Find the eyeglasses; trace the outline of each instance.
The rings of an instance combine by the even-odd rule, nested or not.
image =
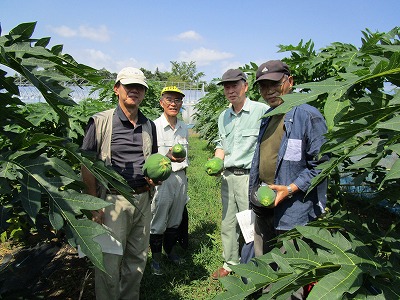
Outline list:
[[[183,99],[176,98],[174,99],[170,97],[165,97],[164,100],[167,105],[172,105],[170,104],[175,103],[177,105],[182,104],[183,100]]]
[[[288,81],[289,77],[287,75],[286,78],[284,81],[280,82],[276,82],[268,80],[263,80],[259,81],[259,89],[274,89],[276,90],[282,86]]]

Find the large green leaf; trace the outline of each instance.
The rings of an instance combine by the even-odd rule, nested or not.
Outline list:
[[[263,299],[285,299],[292,293],[303,286],[314,281],[318,281],[307,299],[340,299],[348,293],[356,295],[363,292],[363,286],[366,275],[375,276],[383,276],[387,271],[375,258],[364,244],[353,238],[349,239],[344,237],[339,231],[333,233],[325,229],[309,226],[303,227],[296,227],[297,232],[314,243],[313,249],[301,239],[296,239],[297,247],[291,242],[284,242],[283,245],[286,252],[282,253],[279,249],[274,249],[269,253],[254,259],[250,263],[231,267],[237,275],[247,278],[248,283],[244,284],[239,278],[232,276],[224,277],[221,282],[228,291],[219,295],[216,299],[242,299],[255,291],[272,283],[269,293],[263,296]],[[383,292],[393,291],[394,287],[390,284]],[[278,267],[275,271],[270,267],[270,263],[276,263]]]
[[[391,168],[386,175],[380,186],[381,188],[386,181],[390,180],[399,179],[400,177],[400,159],[397,159]]]
[[[391,119],[385,122],[382,122],[377,125],[377,128],[387,129],[391,130],[400,131],[400,116],[396,116]]]
[[[19,180],[21,183],[20,199],[22,204],[33,220],[34,220],[40,209],[41,195],[46,194],[49,200],[49,217],[52,224],[56,229],[60,229],[64,225],[68,227],[73,234],[77,242],[82,244],[82,250],[93,262],[97,266],[102,269],[102,254],[100,248],[93,240],[95,236],[104,232],[104,229],[96,223],[86,219],[77,219],[77,217],[82,218],[84,211],[98,210],[111,204],[96,197],[81,193],[67,187],[72,183],[79,180],[79,176],[72,170],[70,166],[63,161],[57,158],[49,158],[43,155],[31,160],[30,156],[20,154],[12,157],[16,160],[7,162],[24,175]]]
[[[22,205],[25,210],[34,222],[35,224],[37,214],[38,214],[41,208],[41,187],[39,183],[32,177],[25,173],[23,177],[20,181],[21,185],[21,191],[19,195]]]
[[[94,265],[102,271],[107,272],[104,268],[103,261],[103,257],[101,247],[97,242],[93,241],[94,237],[104,233],[109,232],[101,225],[86,219],[76,219],[73,215],[68,212],[64,212],[64,217],[70,225],[70,229],[74,237],[76,244],[79,244],[83,253],[85,253]]]

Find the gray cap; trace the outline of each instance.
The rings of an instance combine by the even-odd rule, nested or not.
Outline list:
[[[247,81],[247,77],[245,73],[239,69],[228,69],[223,75],[221,81],[216,84],[220,85],[226,82],[232,82],[242,80]]]
[[[290,72],[289,68],[287,64],[279,60],[270,60],[260,65],[256,73],[256,79],[254,83],[255,83],[262,80],[267,80],[278,81],[285,75],[286,75],[290,76]]]

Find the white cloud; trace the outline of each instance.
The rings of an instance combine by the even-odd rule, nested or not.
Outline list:
[[[112,57],[99,50],[93,49],[86,49],[74,55],[74,58],[79,62],[97,69],[105,68],[110,71],[114,71],[110,69],[113,65],[114,61]]]
[[[118,73],[123,67],[129,67],[144,68],[153,72],[154,72],[158,66],[158,69],[163,72],[168,70],[164,63],[150,63],[147,61],[139,61],[133,57],[129,58],[118,60],[111,56],[99,50],[93,49],[85,49],[85,50],[74,55],[74,58],[79,62],[97,69],[101,69],[104,68],[108,71]]]
[[[102,42],[106,42],[110,40],[111,34],[109,30],[106,26],[102,25],[96,28],[83,25],[79,26],[77,30],[64,25],[62,26],[49,28],[54,32],[59,35],[66,38],[77,37],[85,38],[90,40]]]
[[[58,27],[52,27],[51,30],[57,34],[63,37],[67,37],[68,38],[72,37],[77,36],[77,31],[70,28],[66,26],[62,26]]]
[[[183,32],[177,35],[174,39],[177,40],[201,40],[202,38],[202,36],[196,32],[192,30],[184,32]]]
[[[110,40],[110,32],[106,26],[102,25],[100,27],[96,28],[95,28],[82,25],[80,26],[79,27],[79,35],[84,38],[87,38],[91,40],[102,42],[106,42]]]
[[[212,62],[228,59],[234,57],[234,54],[227,52],[220,52],[215,50],[203,48],[204,47],[196,49],[195,49],[190,52],[182,51],[179,54],[179,56],[178,60],[183,61],[195,61],[197,66],[202,66],[210,64]]]

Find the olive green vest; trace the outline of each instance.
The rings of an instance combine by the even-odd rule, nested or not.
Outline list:
[[[96,130],[96,138],[98,158],[104,162],[106,166],[111,166],[111,146],[112,126],[112,122],[113,116],[115,109],[110,109],[96,114],[92,117],[94,121]],[[152,144],[153,138],[151,124],[148,119],[146,123],[142,124],[142,130],[143,152],[145,159],[151,155],[152,149]],[[99,193],[99,197],[105,198],[106,188],[100,188]]]

